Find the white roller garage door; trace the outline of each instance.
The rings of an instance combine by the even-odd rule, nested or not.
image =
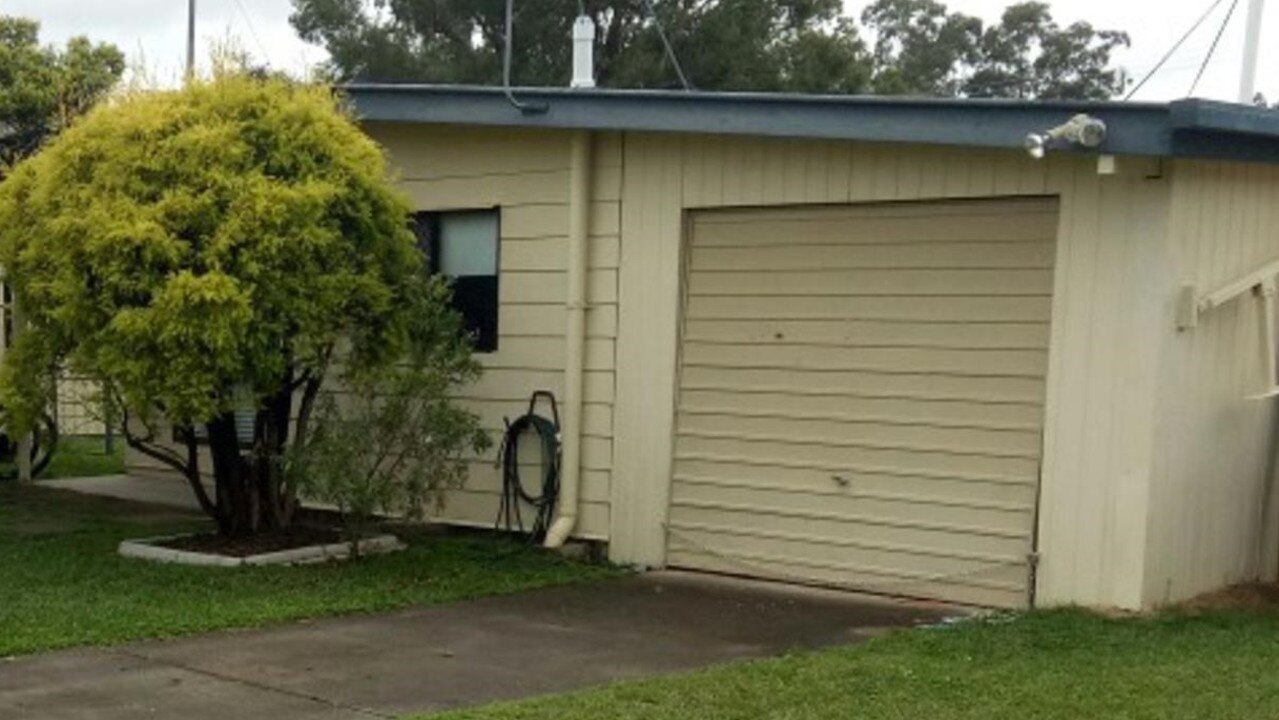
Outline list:
[[[1024,606],[1029,599],[1057,217],[1056,200],[1038,198],[705,212],[692,217],[682,349],[675,461],[668,529],[669,565],[999,606]]]

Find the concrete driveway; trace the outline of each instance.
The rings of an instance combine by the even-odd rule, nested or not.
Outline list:
[[[956,611],[941,606],[892,602],[860,596],[681,573],[656,573],[614,582],[554,589],[384,615],[321,620],[262,630],[227,632],[166,642],[146,642],[104,649],[78,650],[0,661],[0,718],[135,720],[139,718],[299,720],[381,718],[572,690],[617,681],[685,671],[721,662],[860,640],[896,627],[931,622]]]

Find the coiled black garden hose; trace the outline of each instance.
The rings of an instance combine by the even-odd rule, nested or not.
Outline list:
[[[526,413],[513,421],[506,419],[506,427],[499,450],[498,463],[502,470],[502,485],[501,500],[494,530],[505,530],[510,532],[529,533],[531,542],[539,542],[544,539],[552,521],[559,495],[561,451],[560,424],[556,397],[548,391],[536,391],[531,395]],[[519,437],[531,430],[537,434],[541,445],[541,490],[536,495],[525,489],[520,472]],[[530,531],[526,531],[522,514],[522,503],[533,507],[535,517]],[[549,401],[552,414],[551,420],[536,413],[536,404],[541,397]]]

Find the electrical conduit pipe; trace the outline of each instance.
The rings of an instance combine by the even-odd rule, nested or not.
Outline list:
[[[578,516],[581,473],[582,423],[584,380],[585,328],[589,250],[590,191],[592,156],[592,135],[585,130],[573,133],[570,142],[570,169],[566,312],[567,318],[566,333],[562,440],[561,485],[557,516],[547,533],[544,544],[548,548],[559,548],[567,541],[576,526]]]

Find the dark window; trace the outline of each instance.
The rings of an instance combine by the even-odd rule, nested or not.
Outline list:
[[[498,344],[498,286],[499,210],[495,209],[418,213],[414,218],[420,245],[429,257],[432,271],[446,275],[453,280],[453,305],[463,317],[466,329],[472,335],[476,352],[495,352]]]

